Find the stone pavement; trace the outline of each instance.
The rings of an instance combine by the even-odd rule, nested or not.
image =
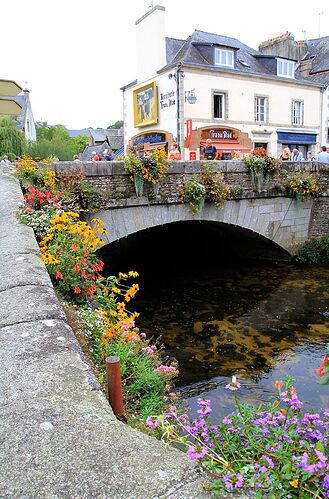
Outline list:
[[[32,229],[17,222],[16,213],[22,197],[18,182],[12,175],[11,168],[0,166],[0,420],[0,498],[133,498],[200,498],[209,497],[202,487],[205,478],[198,466],[179,451],[166,449],[162,443],[118,421],[114,416],[89,365],[86,361],[56,297],[48,274],[40,258],[38,248]]]

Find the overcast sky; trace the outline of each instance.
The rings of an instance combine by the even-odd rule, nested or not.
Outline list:
[[[149,10],[151,0],[18,0],[12,1],[0,0],[1,32],[0,65],[0,78],[12,79],[24,87],[26,82],[29,89],[35,121],[45,120],[51,125],[62,124],[70,128],[105,127],[122,118],[122,98],[120,87],[135,79],[135,21]],[[329,36],[329,11],[328,0],[312,0],[306,8],[301,0],[205,0],[199,3],[188,0],[162,0],[153,2],[166,7],[166,36],[184,39],[196,29],[233,37],[256,49],[261,42],[289,31],[298,39],[304,39],[304,29],[308,39],[324,36]]]

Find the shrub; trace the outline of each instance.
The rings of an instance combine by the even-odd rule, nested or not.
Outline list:
[[[105,200],[85,179],[84,171],[80,168],[74,168],[60,173],[58,176],[60,189],[62,193],[61,202],[65,211],[88,212],[96,211],[107,204]]]
[[[205,201],[212,202],[218,207],[222,205],[227,198],[228,198],[230,194],[231,188],[224,180],[224,175],[220,172],[213,172],[209,164],[203,164],[201,173],[198,175],[198,179],[202,185],[204,185],[206,192]]]
[[[306,242],[303,246],[298,252],[295,258],[295,261],[300,264],[311,264],[324,265],[329,263],[329,234],[320,238],[314,238]]]

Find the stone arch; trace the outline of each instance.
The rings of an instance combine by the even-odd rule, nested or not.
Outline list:
[[[296,204],[291,198],[281,198],[246,199],[226,201],[224,205],[218,209],[213,205],[207,204],[200,214],[194,215],[190,211],[189,206],[184,204],[148,205],[143,205],[115,208],[98,212],[96,216],[102,219],[109,233],[104,239],[107,244],[142,230],[174,222],[195,220],[217,222],[234,226],[251,231],[276,244],[290,255],[294,255],[296,251],[308,238],[308,229],[311,212],[311,207],[303,209],[304,213],[300,213]],[[306,216],[308,212],[308,220]]]

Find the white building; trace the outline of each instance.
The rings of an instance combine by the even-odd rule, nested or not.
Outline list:
[[[309,150],[315,155],[322,141],[321,131],[323,86],[320,82],[305,78],[299,70],[298,58],[284,57],[259,52],[232,38],[196,30],[187,40],[165,38],[165,8],[157,5],[136,22],[137,40],[136,47],[137,79],[123,88],[125,148],[142,151],[163,145],[168,147],[174,139],[179,143],[184,159],[197,159],[207,138],[211,137],[221,159],[229,159],[237,152],[243,153],[260,146],[265,147],[270,155],[278,156],[284,146],[297,147],[306,155]]]

